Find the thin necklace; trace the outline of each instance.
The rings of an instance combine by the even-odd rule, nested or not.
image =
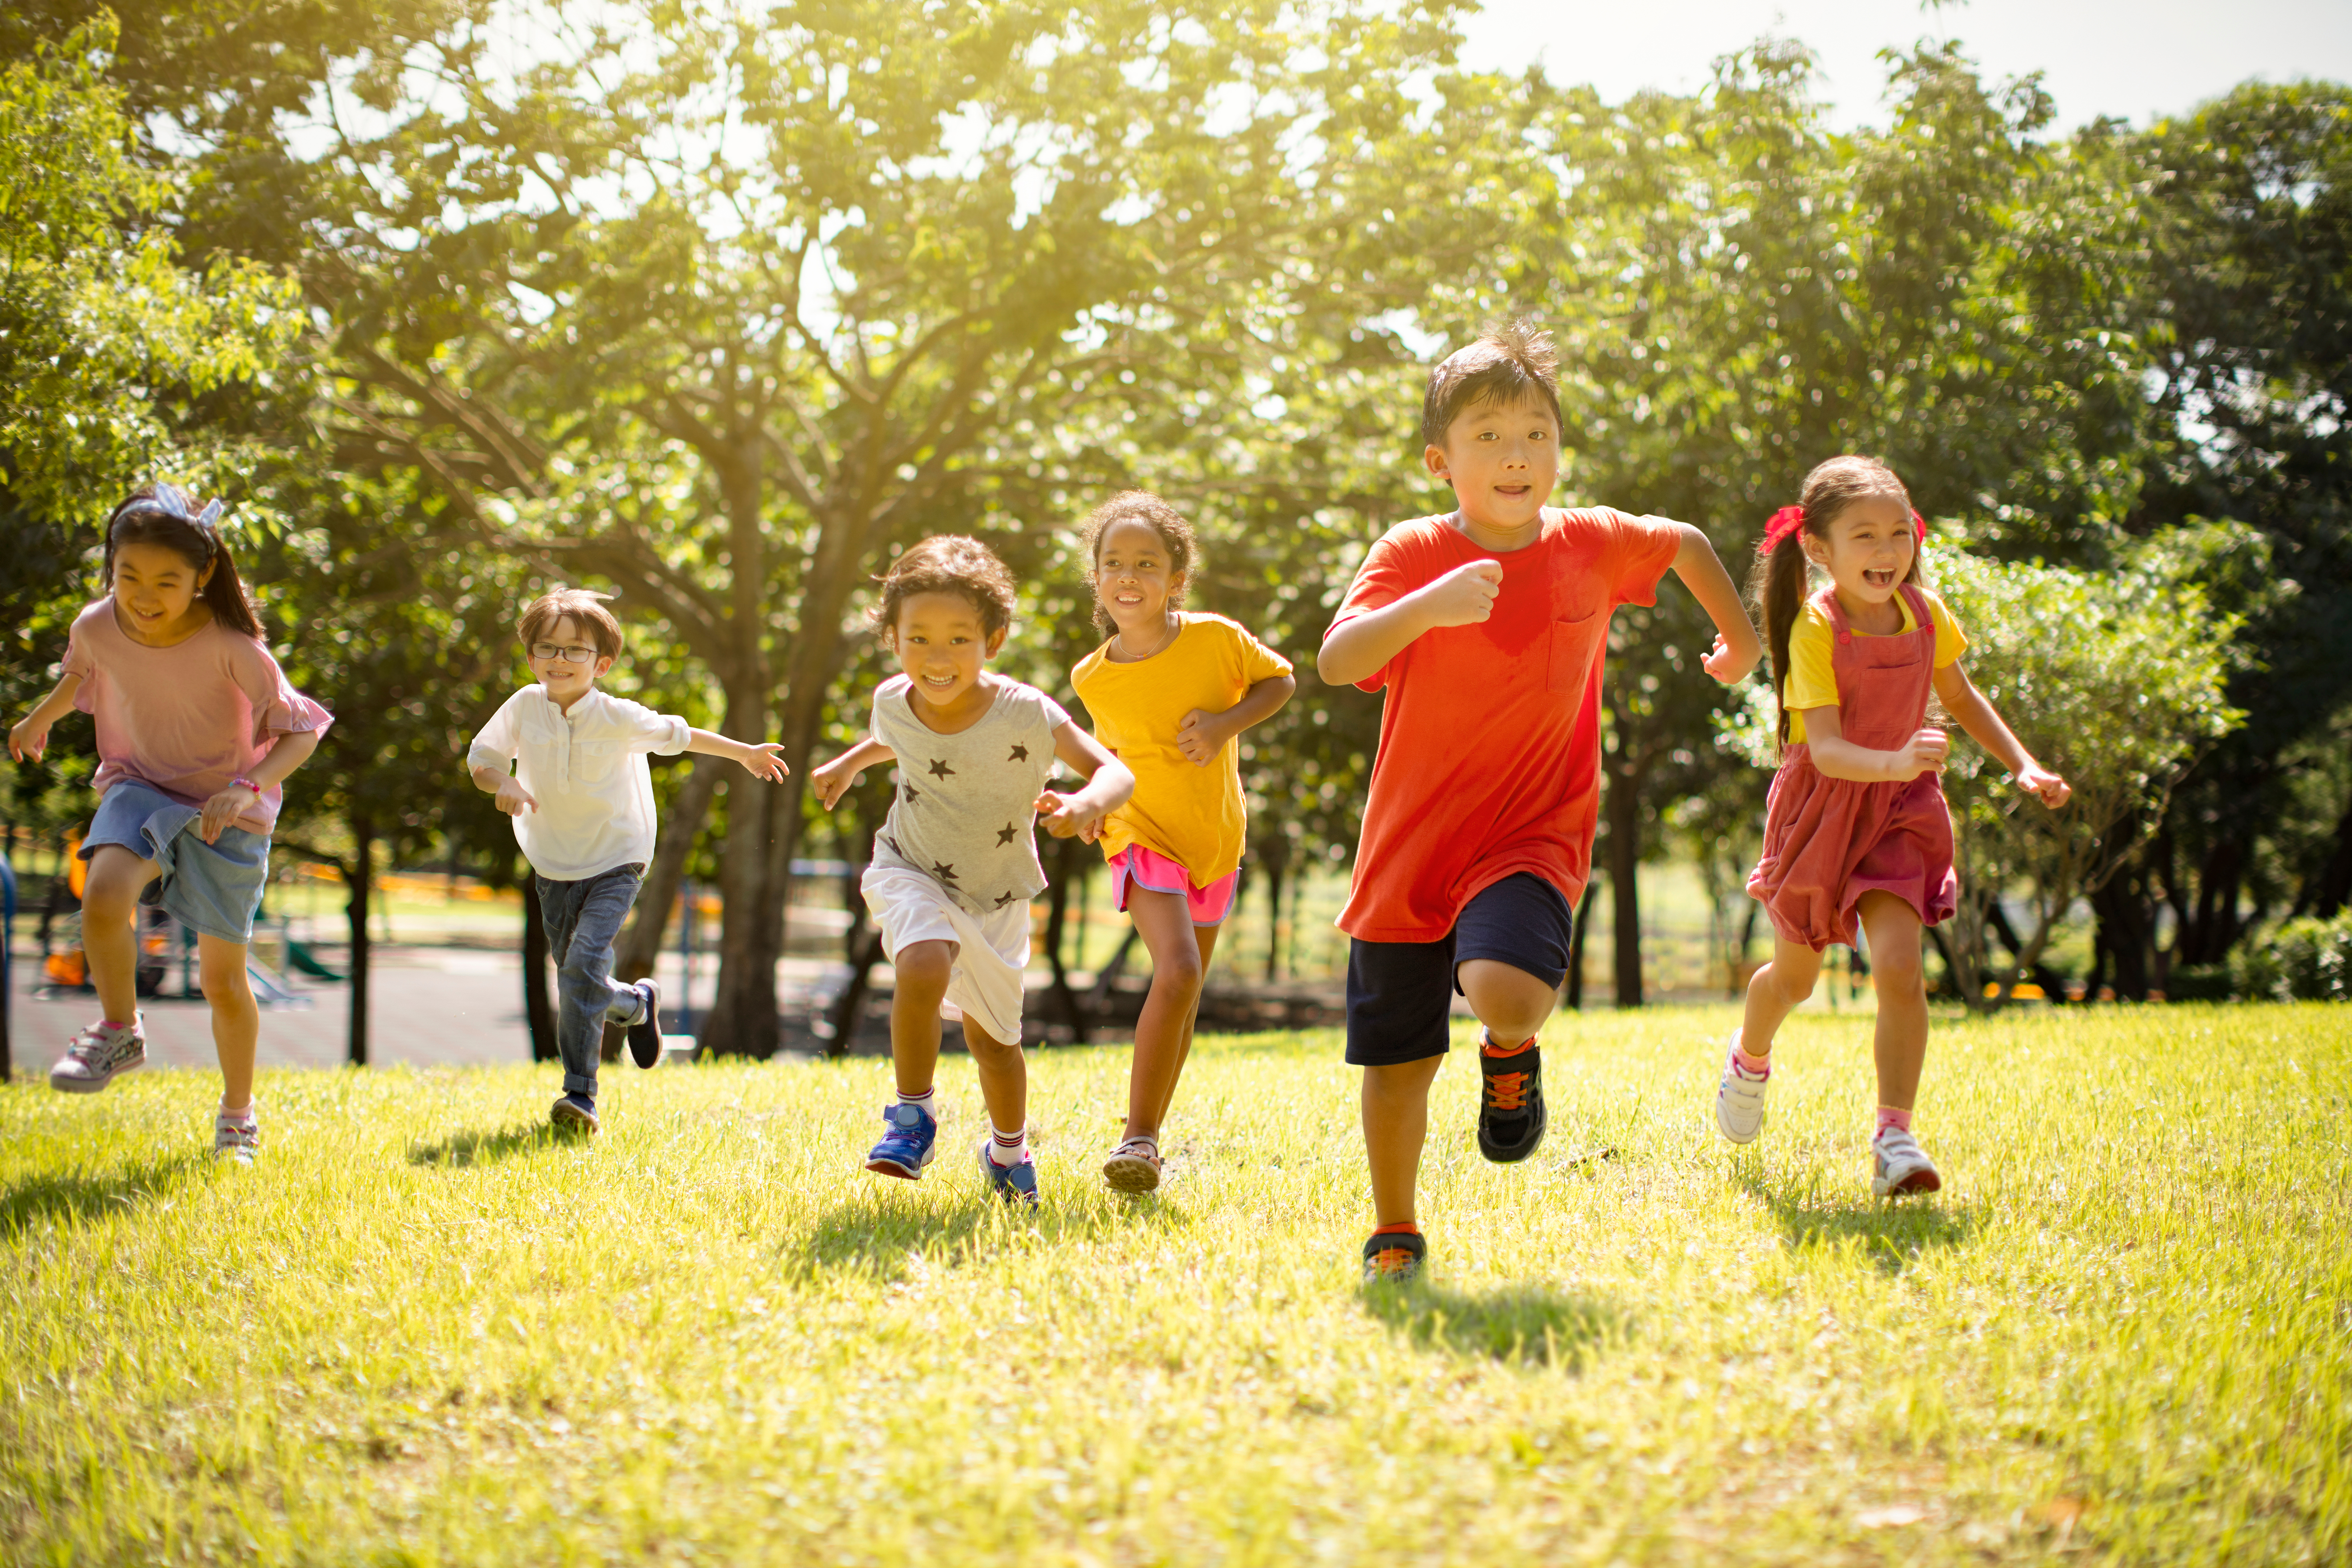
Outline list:
[[[1163,637],[1147,654],[1137,655],[1125,642],[1123,630],[1115,635],[1114,641],[1130,662],[1141,662],[1154,656],[1167,646],[1181,629],[1181,622],[1163,612],[1165,630]]]

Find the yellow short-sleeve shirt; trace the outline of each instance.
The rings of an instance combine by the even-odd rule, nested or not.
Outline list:
[[[1790,632],[1789,674],[1783,695],[1783,707],[1790,718],[1789,744],[1805,742],[1804,710],[1840,705],[1832,667],[1834,631],[1829,616],[1817,601],[1809,598]],[[1937,594],[1922,588],[1935,631],[1934,667],[1940,670],[1957,661],[1966,650],[1969,642]],[[1915,633],[1918,625],[1906,595],[1898,593],[1895,601],[1902,613],[1902,636]]]
[[[1222,713],[1236,705],[1255,684],[1292,674],[1292,664],[1236,622],[1211,613],[1183,613],[1177,636],[1161,651],[1140,662],[1113,662],[1107,643],[1072,670],[1073,688],[1094,723],[1096,738],[1134,773],[1137,787],[1129,801],[1106,817],[1099,841],[1107,858],[1138,842],[1181,864],[1195,885],[1205,887],[1238,869],[1245,841],[1245,816],[1238,772],[1238,742],[1231,740],[1211,764],[1196,767],[1177,747],[1177,727],[1185,715],[1195,709]]]

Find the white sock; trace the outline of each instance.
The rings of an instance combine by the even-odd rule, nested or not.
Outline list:
[[[989,1157],[998,1167],[1008,1168],[1019,1164],[1027,1153],[1027,1131],[1025,1125],[1012,1134],[992,1127],[992,1136],[989,1147]]]
[[[897,1096],[898,1103],[916,1107],[928,1116],[937,1119],[936,1087],[925,1090],[920,1095],[910,1095],[901,1092]]]

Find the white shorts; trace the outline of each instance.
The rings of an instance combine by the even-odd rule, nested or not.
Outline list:
[[[1021,1041],[1024,974],[1030,953],[1030,912],[1025,899],[984,915],[973,915],[956,904],[930,876],[903,867],[875,863],[861,879],[861,892],[883,935],[885,951],[892,959],[909,944],[932,940],[950,942],[956,947],[946,997],[994,1040],[1012,1045]]]

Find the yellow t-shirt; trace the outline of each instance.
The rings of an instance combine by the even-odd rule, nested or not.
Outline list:
[[[1244,844],[1245,821],[1234,741],[1207,766],[1193,765],[1177,747],[1177,727],[1189,711],[1223,712],[1236,705],[1255,683],[1292,674],[1292,665],[1234,622],[1212,613],[1182,613],[1179,632],[1165,649],[1140,662],[1114,663],[1107,642],[1073,669],[1072,686],[1094,722],[1096,738],[1132,770],[1138,782],[1130,801],[1107,817],[1099,841],[1108,858],[1138,842],[1181,864],[1196,886],[1207,886],[1238,869]]]
[[[1832,665],[1834,630],[1829,616],[1815,599],[1808,599],[1790,635],[1790,668],[1782,705],[1790,718],[1789,743],[1794,745],[1807,740],[1802,712],[1811,708],[1840,706]],[[1935,631],[1934,668],[1941,669],[1958,660],[1969,642],[1937,594],[1922,588]],[[1897,592],[1895,601],[1902,614],[1902,635],[1915,634],[1918,625],[1906,595]]]

